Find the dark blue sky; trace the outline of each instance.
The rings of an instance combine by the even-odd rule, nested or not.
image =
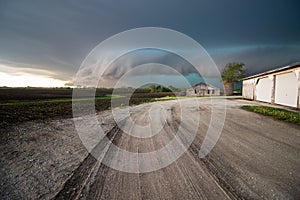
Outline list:
[[[6,66],[5,70],[0,68],[3,72],[13,74],[24,69],[32,68],[31,74],[44,74],[44,70],[54,78],[68,81],[72,79],[86,55],[99,43],[109,37],[122,31],[134,28],[151,26],[169,28],[183,33],[195,39],[208,51],[220,69],[228,62],[234,61],[245,62],[249,74],[255,73],[294,62],[300,61],[300,4],[296,1],[289,0],[285,1],[281,0],[208,0],[182,1],[174,0],[158,1],[154,0],[148,1],[144,0],[116,1],[60,1],[56,0],[42,1],[0,0],[0,64]]]

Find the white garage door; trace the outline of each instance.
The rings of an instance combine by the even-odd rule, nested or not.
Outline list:
[[[249,79],[251,80],[244,80],[243,83],[243,98],[248,99],[249,99],[253,100],[254,98],[254,92],[255,80],[253,79]]]
[[[267,78],[263,78],[259,79],[257,84],[256,85],[256,93],[255,91],[256,96],[256,100],[262,101],[265,102],[271,102],[272,88],[273,82],[272,80],[266,77]]]
[[[275,103],[284,105],[288,106],[297,107],[298,83],[296,75],[292,72],[290,73],[288,73],[276,76],[275,87]]]

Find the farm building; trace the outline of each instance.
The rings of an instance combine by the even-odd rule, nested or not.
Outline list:
[[[288,106],[298,108],[300,108],[300,63],[296,63],[291,65],[273,70],[262,73],[248,77],[243,79],[243,98],[253,100]]]
[[[216,87],[206,83],[202,82],[201,82],[192,87],[187,89],[186,92],[186,96],[219,96],[220,94],[220,89]]]

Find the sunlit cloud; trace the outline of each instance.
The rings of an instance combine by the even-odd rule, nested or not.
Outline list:
[[[64,87],[67,82],[68,81],[63,81],[58,79],[52,78],[53,73],[47,70],[42,69],[24,68],[16,68],[0,64],[0,86],[15,87],[28,87],[26,86],[34,87]]]
[[[0,73],[0,86],[15,87],[28,87],[26,86],[35,87],[64,87],[66,82],[68,81],[63,81],[56,79],[39,76],[33,75],[23,75],[19,76],[15,75],[11,75],[1,72]]]
[[[55,76],[56,74],[50,70],[38,68],[37,66],[33,67],[30,66],[32,65],[22,63],[8,62],[9,61],[4,62],[3,60],[0,60],[0,72],[2,72],[11,75],[21,75],[32,74],[44,76]]]

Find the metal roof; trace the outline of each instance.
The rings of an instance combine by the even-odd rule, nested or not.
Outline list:
[[[258,77],[263,76],[270,74],[279,72],[291,69],[298,67],[300,67],[300,62],[295,63],[291,64],[290,65],[275,69],[271,70],[261,73],[247,77],[242,79],[243,80],[245,80]]]

